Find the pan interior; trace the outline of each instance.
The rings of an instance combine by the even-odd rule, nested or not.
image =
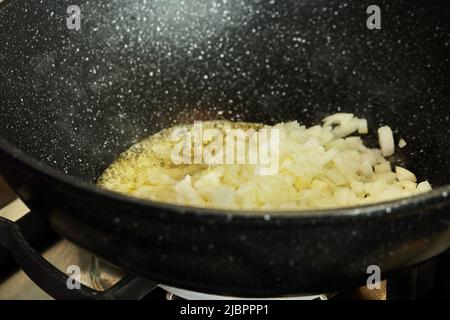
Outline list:
[[[105,3],[81,1],[83,17],[80,31],[68,29],[66,22],[66,5],[62,2],[49,2],[44,5],[31,1],[16,0],[0,8],[0,135],[21,150],[51,166],[74,177],[93,182],[117,155],[142,138],[177,123],[190,123],[196,120],[224,119],[271,124],[284,121],[297,120],[307,125],[317,124],[324,116],[337,112],[351,112],[368,119],[373,145],[377,126],[390,125],[398,139],[403,137],[409,145],[397,153],[393,160],[410,168],[422,180],[428,179],[435,187],[449,183],[450,135],[448,48],[450,42],[447,21],[450,11],[447,5],[437,1],[378,1],[383,13],[381,30],[367,30],[367,2],[343,5],[342,1],[285,1],[269,2],[244,0],[240,2],[160,1],[135,2],[111,1]]]

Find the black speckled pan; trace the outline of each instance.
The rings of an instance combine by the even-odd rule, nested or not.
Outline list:
[[[365,280],[368,265],[377,264],[385,272],[416,264],[440,253],[450,247],[450,77],[449,70],[450,40],[448,24],[450,13],[448,1],[413,0],[377,1],[382,13],[382,30],[368,30],[366,9],[374,1],[300,0],[266,0],[216,1],[185,0],[109,1],[44,1],[4,0],[0,7],[0,168],[12,186],[32,210],[46,218],[54,229],[67,238],[118,265],[166,284],[199,291],[248,296],[268,296],[333,290]],[[213,119],[273,122],[296,120],[309,125],[336,111],[352,112],[368,119],[372,135],[381,124],[395,128],[396,139],[403,137],[409,144],[392,160],[406,166],[433,184],[434,191],[414,198],[362,207],[334,210],[259,214],[200,209],[141,201],[101,190],[93,184],[101,172],[121,152],[138,140],[174,123]],[[71,30],[66,27],[66,8],[71,3],[81,7],[81,31]]]

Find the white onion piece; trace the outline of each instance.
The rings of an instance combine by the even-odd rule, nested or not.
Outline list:
[[[372,176],[374,174],[372,166],[370,161],[369,160],[365,160],[362,164],[360,168],[360,171],[363,176],[368,177]]]
[[[406,169],[399,166],[396,166],[395,169],[396,174],[399,181],[409,181],[416,182],[417,180],[415,174],[410,171]]]
[[[359,194],[365,193],[364,192],[364,185],[363,183],[359,181],[353,180],[351,183],[351,189],[355,192]]]
[[[400,139],[398,145],[400,148],[404,148],[407,144],[405,140],[404,139]]]
[[[401,187],[405,190],[409,192],[411,192],[416,191],[417,185],[415,182],[409,181],[401,181],[400,184]]]
[[[354,117],[354,115],[350,113],[335,113],[337,114],[330,115],[323,119],[324,125],[324,126],[328,126],[333,124],[340,125],[347,125]]]
[[[391,167],[390,162],[386,161],[386,162],[381,163],[375,166],[374,169],[374,170],[376,174],[380,174],[385,173],[392,172],[392,171]]]
[[[383,126],[378,129],[379,144],[381,148],[384,157],[393,155],[394,154],[395,148],[393,133],[390,127],[388,126]]]
[[[366,119],[359,119],[358,126],[358,133],[361,134],[367,134],[368,132],[368,124]]]
[[[390,183],[394,183],[396,179],[396,174],[392,172],[384,172],[386,173],[376,174],[374,178],[376,180],[383,180],[390,184]]]
[[[424,182],[420,182],[417,186],[417,191],[422,192],[427,192],[431,190],[432,190],[432,188],[429,182],[427,181],[422,181]]]

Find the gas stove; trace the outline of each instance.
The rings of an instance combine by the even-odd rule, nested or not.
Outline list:
[[[28,215],[29,209],[11,191],[4,182],[0,180],[0,216],[19,223],[23,232],[34,248],[40,252],[45,259],[61,271],[69,275],[73,266],[79,268],[79,281],[86,286],[97,291],[103,291],[109,289],[125,276],[126,272],[96,257],[92,254],[65,239],[61,239],[47,226],[34,219],[32,215]],[[267,297],[263,299],[304,300],[349,300],[426,299],[450,299],[450,251],[417,267],[394,273],[380,283],[379,288],[370,290],[366,287],[347,289],[337,292],[278,297]],[[30,279],[16,264],[10,255],[0,247],[0,300],[47,300],[57,298],[50,296]],[[196,292],[163,284],[159,284],[148,289],[144,299],[157,300],[236,300],[244,298],[233,296],[225,296],[218,294]]]

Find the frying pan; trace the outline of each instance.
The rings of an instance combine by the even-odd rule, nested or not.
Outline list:
[[[299,0],[269,1],[248,0],[234,1],[167,0],[129,1],[43,1],[3,0],[0,11],[0,164],[2,173],[34,214],[39,215],[61,235],[122,268],[164,284],[197,291],[244,296],[268,296],[330,291],[364,282],[370,265],[378,265],[384,274],[422,262],[446,250],[450,245],[450,193],[449,32],[447,21],[450,14],[448,1],[376,1],[381,11],[381,29],[367,29],[367,9],[372,1]],[[307,125],[316,124],[325,116],[339,111],[351,112],[368,120],[372,130],[368,139],[374,144],[376,128],[382,125],[392,126],[396,138],[404,138],[409,144],[390,160],[405,166],[433,184],[432,192],[406,199],[359,207],[330,210],[261,213],[194,208],[134,199],[95,187],[95,180],[117,155],[139,140],[175,123],[191,123],[195,120],[226,119],[270,123],[295,120]],[[66,19],[68,5],[78,5],[81,13],[80,29],[69,28]]]

